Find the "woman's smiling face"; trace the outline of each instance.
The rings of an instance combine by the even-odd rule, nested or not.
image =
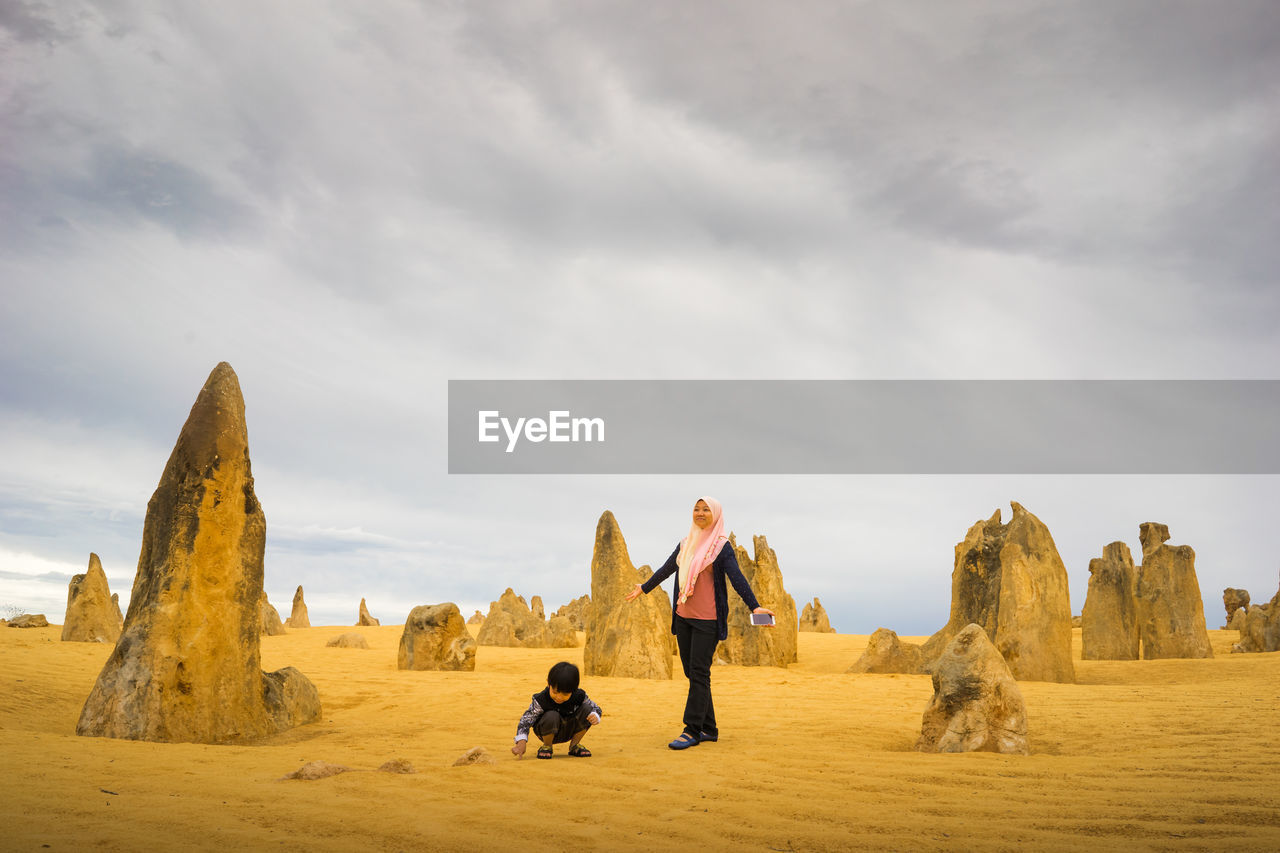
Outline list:
[[[693,511],[693,523],[700,529],[704,530],[712,523],[712,510],[705,501],[699,499],[695,505]]]

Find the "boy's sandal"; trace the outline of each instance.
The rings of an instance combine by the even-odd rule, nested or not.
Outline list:
[[[575,757],[591,757],[592,754],[589,749],[579,744],[574,744],[568,748],[568,755]]]
[[[553,755],[553,751],[551,747],[546,746],[542,746],[537,749],[536,757],[539,759],[551,759]]]

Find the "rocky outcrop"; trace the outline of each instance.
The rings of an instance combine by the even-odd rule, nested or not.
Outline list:
[[[347,632],[329,639],[326,643],[326,647],[361,649],[369,649],[367,641],[363,635],[355,632]]]
[[[591,602],[589,593],[574,599],[557,609],[553,615],[566,617],[576,630],[584,631],[590,614]]]
[[[1005,659],[988,637],[985,628],[971,623],[956,633],[932,667],[933,696],[923,714],[921,734],[915,748],[923,752],[950,753],[979,751],[1029,755],[1027,719],[1024,700]]]
[[[1250,595],[1247,590],[1234,588],[1225,588],[1223,591],[1223,599],[1224,607],[1228,621],[1228,623],[1238,609],[1243,609],[1247,611],[1250,605]]]
[[[467,625],[473,625],[482,624],[484,621],[484,615],[480,610],[476,610],[473,614],[467,621]]]
[[[477,642],[470,635],[457,605],[451,602],[434,605],[424,605],[413,608],[406,620],[399,647],[397,666],[402,670],[474,671]]]
[[[118,625],[122,626],[124,619],[120,606],[118,593],[113,593],[111,599],[114,615],[116,618]]]
[[[536,595],[531,597],[529,607],[534,616],[540,620],[545,620],[546,618],[543,601],[540,596]]]
[[[1014,676],[1020,680],[1074,682],[1074,669],[1071,656],[1071,611],[1066,570],[1047,527],[1017,502],[1011,502],[1013,513],[1009,524],[1002,524],[999,509],[988,520],[975,523],[955,549],[950,620],[921,647],[926,670],[957,633],[972,623],[980,625],[1006,660]]]
[[[119,605],[114,604],[100,559],[96,553],[90,553],[86,573],[74,575],[69,583],[67,605],[61,637],[62,641],[85,642],[115,642],[120,633],[120,623],[117,618]]]
[[[894,631],[884,628],[879,628],[870,636],[867,648],[861,656],[846,672],[851,673],[892,673],[915,674],[921,672],[922,658],[920,645],[903,642]]]
[[[735,537],[730,536],[730,543],[734,550],[739,567],[751,586],[760,604],[775,613],[776,623],[771,629],[753,626],[750,621],[751,611],[734,590],[729,589],[728,637],[716,647],[716,662],[753,666],[786,666],[797,661],[798,645],[798,622],[794,600],[785,590],[782,575],[775,552],[769,547],[765,536],[753,536],[754,557],[749,556],[744,548],[737,545]]]
[[[286,625],[295,628],[307,628],[311,627],[307,608],[304,598],[303,588],[300,584],[296,589],[292,604],[291,616],[286,620]]]
[[[320,703],[313,684],[291,666],[270,674],[260,669],[260,639],[265,517],[254,492],[242,398],[236,375],[224,362],[213,370],[192,408],[147,509],[138,568],[122,633],[84,704],[76,734],[171,742],[229,742],[258,738],[320,718]]]
[[[1243,632],[1245,630],[1246,618],[1246,610],[1243,608],[1238,608],[1231,616],[1224,629]]]
[[[22,614],[7,622],[7,627],[12,628],[37,628],[47,627],[51,626],[44,614]]]
[[[1090,576],[1086,599],[1081,616],[1082,640],[1082,658],[1088,660],[1138,660],[1140,651],[1137,605],[1135,597],[1136,573],[1131,554],[1127,545],[1117,541],[1105,546],[1102,557],[1091,559],[1089,566]]]
[[[836,633],[830,624],[828,615],[816,596],[812,602],[805,604],[799,618],[798,630],[803,632]]]
[[[549,624],[526,604],[524,599],[509,587],[497,601],[491,603],[490,611],[484,618],[476,639],[480,645],[528,648],[570,648],[578,646],[576,633],[565,617],[554,617]],[[533,599],[541,609],[541,598],[534,595]]]
[[[1243,652],[1247,653],[1280,651],[1280,589],[1267,604],[1250,606],[1241,621],[1240,634],[1240,641],[1232,647],[1232,652]]]
[[[369,612],[365,599],[362,598],[359,606],[358,621],[355,625],[364,627],[379,626],[381,621],[371,616]]]
[[[267,594],[263,591],[260,597],[259,603],[260,633],[264,635],[273,636],[284,635],[286,631],[276,608],[270,604]]]
[[[670,604],[664,611],[665,594],[661,588],[627,603],[625,596],[652,574],[646,565],[638,569],[632,564],[619,525],[611,512],[606,510],[598,521],[591,565],[591,610],[587,624],[584,652],[584,670],[586,676],[613,676],[654,679],[671,679],[672,672]]]
[[[1184,658],[1212,658],[1213,654],[1208,637],[1203,603],[1195,570],[1195,554],[1190,546],[1171,546],[1164,544],[1170,537],[1168,526],[1147,521],[1139,526],[1144,560],[1139,568],[1135,592],[1143,659]]]

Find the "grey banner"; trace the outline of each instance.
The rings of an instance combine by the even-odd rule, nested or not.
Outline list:
[[[1280,474],[1280,380],[1001,380],[979,381],[929,380],[449,380],[449,473],[467,474]]]

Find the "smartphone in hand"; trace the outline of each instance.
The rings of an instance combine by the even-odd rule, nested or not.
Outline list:
[[[772,614],[762,613],[751,613],[751,624],[757,626],[771,626],[775,625],[775,619]]]

